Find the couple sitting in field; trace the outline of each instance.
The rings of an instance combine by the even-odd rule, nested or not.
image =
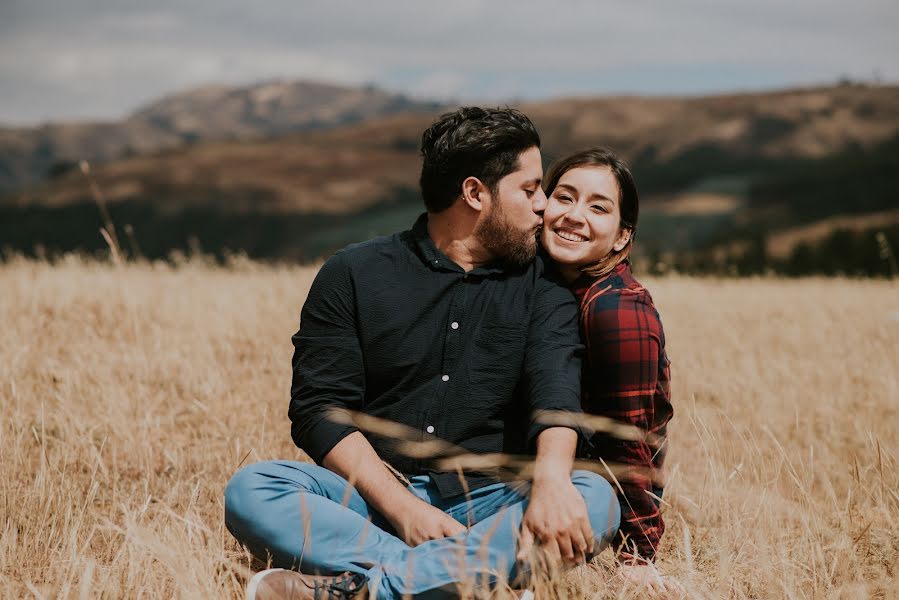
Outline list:
[[[422,136],[421,190],[427,210],[408,231],[350,246],[331,257],[318,272],[302,311],[300,329],[295,335],[290,411],[293,439],[316,463],[285,461],[254,463],[237,472],[224,490],[227,529],[257,557],[277,567],[255,574],[248,587],[248,598],[454,597],[464,585],[510,585],[524,595],[534,569],[583,564],[610,543],[619,554],[621,576],[661,586],[651,563],[664,528],[659,508],[666,425],[670,418],[669,367],[661,324],[648,292],[631,275],[628,260],[638,216],[638,195],[630,170],[610,152],[596,148],[574,154],[555,163],[544,182],[538,133],[529,119],[518,111],[465,108],[441,117]],[[532,465],[510,477],[508,456],[529,456]],[[591,470],[573,470],[576,457]]]

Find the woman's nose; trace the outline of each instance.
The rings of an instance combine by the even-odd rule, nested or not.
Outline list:
[[[582,212],[582,208],[579,203],[575,203],[570,206],[568,211],[564,215],[567,220],[577,224],[582,224],[584,220]]]

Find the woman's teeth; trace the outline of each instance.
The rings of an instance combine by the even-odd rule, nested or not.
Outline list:
[[[556,233],[558,236],[568,241],[575,242],[585,242],[588,238],[572,232],[557,230]]]

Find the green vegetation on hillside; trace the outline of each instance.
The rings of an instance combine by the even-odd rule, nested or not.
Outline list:
[[[899,86],[846,86],[700,98],[613,98],[556,100],[525,107],[540,129],[546,161],[589,145],[609,145],[628,159],[636,175],[642,203],[636,261],[655,270],[732,274],[759,273],[893,275],[899,214]],[[125,250],[150,258],[164,258],[172,252],[198,249],[219,256],[239,250],[254,258],[299,261],[316,260],[349,243],[407,228],[423,208],[415,188],[420,159],[417,151],[420,135],[434,115],[413,111],[317,131],[248,141],[201,141],[172,150],[143,153],[92,167],[90,177],[101,189]],[[29,254],[105,251],[97,202],[83,174],[71,164],[60,164],[49,180],[22,193],[0,199],[0,247]]]

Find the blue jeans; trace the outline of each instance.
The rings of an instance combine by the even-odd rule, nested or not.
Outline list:
[[[513,581],[528,574],[519,572],[516,560],[518,531],[527,502],[528,483],[492,484],[456,497],[442,499],[427,475],[412,477],[410,492],[470,527],[467,532],[410,547],[399,538],[384,517],[370,508],[362,496],[339,475],[313,464],[291,461],[272,461],[253,464],[238,471],[225,488],[225,519],[228,530],[258,558],[272,561],[273,566],[324,574],[347,571],[366,575],[370,592],[377,599],[398,599],[405,595],[426,598],[455,597],[459,581],[492,586],[501,581]],[[617,531],[620,515],[618,501],[608,481],[589,471],[574,471],[572,481],[586,502],[595,539],[595,553],[601,550]]]

